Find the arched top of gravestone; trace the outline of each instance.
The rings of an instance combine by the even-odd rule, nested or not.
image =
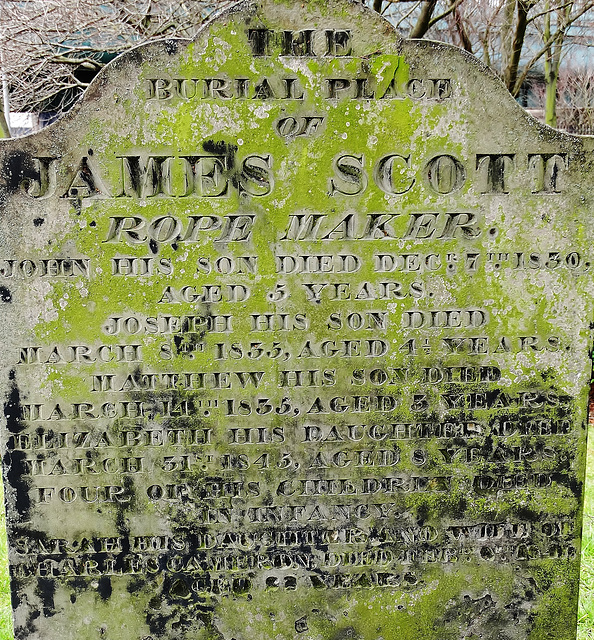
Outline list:
[[[103,147],[101,135],[108,121],[124,139],[136,139],[138,145],[164,143],[159,127],[168,114],[170,126],[179,118],[179,113],[199,104],[220,105],[212,111],[213,126],[218,117],[221,131],[230,112],[220,109],[243,100],[256,115],[274,101],[298,102],[302,105],[319,97],[328,102],[348,101],[364,105],[389,103],[391,99],[408,100],[416,106],[442,106],[445,117],[436,126],[461,131],[476,128],[486,145],[506,137],[512,129],[524,131],[527,140],[571,143],[578,140],[540,124],[520,107],[494,73],[469,53],[447,44],[425,40],[403,40],[389,22],[365,6],[351,0],[310,1],[304,2],[264,0],[239,2],[219,12],[203,26],[194,40],[170,39],[138,47],[122,55],[105,67],[72,110],[51,126],[15,145],[63,152],[77,140]]]

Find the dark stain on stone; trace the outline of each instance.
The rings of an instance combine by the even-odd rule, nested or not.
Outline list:
[[[427,520],[429,517],[431,512],[431,508],[428,505],[424,504],[420,504],[417,509],[416,514],[419,519],[423,521]]]
[[[191,592],[189,588],[183,579],[177,579],[171,586],[169,592],[173,597],[178,598],[187,599],[191,597]]]
[[[132,578],[128,583],[126,588],[128,593],[132,594],[140,592],[146,585],[146,580],[143,578]]]
[[[3,458],[3,467],[6,481],[8,485],[13,487],[16,495],[15,508],[21,521],[27,520],[31,506],[29,495],[29,484],[25,479],[28,473],[25,451],[7,450]],[[17,435],[26,427],[21,419],[21,407],[20,392],[16,380],[16,374],[14,369],[9,372],[9,385],[10,391],[7,400],[4,405],[4,416],[6,420],[6,428],[10,434]]]
[[[100,596],[104,601],[109,599],[112,594],[112,587],[111,580],[109,576],[103,576],[99,578],[97,590]]]
[[[115,59],[111,66],[113,68],[124,64],[124,61],[139,66],[143,63],[143,55],[139,48],[134,48],[129,50],[123,55]]]
[[[3,302],[8,302],[8,303],[12,301],[12,295],[10,291],[7,287],[1,286],[0,287],[0,300]]]
[[[454,501],[453,500],[448,503],[448,515],[455,519],[456,518],[462,519],[466,516],[466,512],[468,507],[468,501],[466,497],[460,497]]]
[[[492,455],[494,447],[493,446],[493,439],[490,434],[486,436],[483,444],[481,448],[481,454],[486,458],[488,458]]]
[[[203,144],[203,150],[208,153],[219,156],[225,156],[225,166],[228,171],[232,170],[235,165],[235,155],[239,146],[221,141],[206,140]]]
[[[171,40],[165,40],[165,50],[168,55],[173,55],[177,53],[179,44],[178,41],[169,39]]]
[[[206,332],[205,331],[198,333],[190,332],[182,334],[177,334],[173,336],[175,351],[177,355],[184,354],[186,357],[193,358],[192,353],[196,351],[202,340]]]
[[[13,574],[12,567],[9,566],[10,579],[11,603],[12,609],[15,610],[19,607],[21,603],[20,590],[20,582]]]
[[[576,478],[569,476],[567,484],[572,492],[576,497],[579,501],[581,499],[583,492],[583,488],[584,484]]]
[[[166,627],[167,617],[163,615],[153,615],[149,613],[147,615],[147,622],[149,629],[151,633],[160,637],[164,634]]]
[[[303,616],[303,617],[295,621],[295,629],[297,633],[302,633],[308,630],[308,627],[307,620],[306,616]]]
[[[35,590],[36,595],[39,597],[42,603],[43,617],[51,617],[56,613],[54,600],[55,592],[55,581],[49,578],[37,578],[37,586]]]
[[[81,592],[86,589],[88,585],[88,581],[84,578],[79,576],[68,581],[68,586],[75,591]]]
[[[146,614],[146,620],[152,634],[161,637],[166,635],[170,631],[174,631],[176,637],[198,624],[210,632],[209,638],[224,640],[224,637],[216,627],[214,620],[216,601],[209,596],[194,592],[190,587],[191,579],[179,574],[166,575],[159,595],[155,595],[151,601],[150,607]],[[210,594],[216,593],[216,589],[212,586],[207,578],[204,591]]]
[[[44,224],[45,220],[42,218],[35,218],[33,221],[35,227],[39,227]]]
[[[198,332],[193,331],[189,331],[189,323],[186,322],[182,323],[181,332],[173,336],[173,341],[176,355],[183,355],[192,359],[193,357],[192,353],[198,349],[201,342],[207,334],[207,330],[206,328]],[[212,317],[213,315],[210,303],[204,305],[203,316],[204,314],[205,319]]]
[[[124,476],[122,479],[122,484],[125,490],[125,495],[129,497],[129,502],[117,502],[116,526],[119,534],[123,537],[127,537],[129,534],[129,525],[126,518],[126,512],[135,508],[135,493],[134,482],[132,478],[128,476]]]
[[[81,200],[86,197],[87,192],[92,195],[99,192],[92,169],[89,165],[86,155],[81,160],[74,175],[73,184],[76,182],[76,186],[71,186],[65,197]],[[73,205],[77,213],[80,214],[82,207],[80,203],[77,206],[73,201]]]
[[[461,595],[447,604],[444,615],[436,621],[436,627],[452,628],[459,626],[466,629],[469,637],[497,638],[503,640],[507,640],[513,637],[529,637],[533,626],[533,620],[529,609],[525,605],[533,601],[535,583],[532,578],[524,579],[520,578],[514,586],[513,594],[506,604],[499,602],[488,592],[475,598],[468,594]],[[517,627],[521,627],[519,634]]]
[[[15,640],[28,640],[36,632],[36,628],[35,621],[41,616],[41,612],[34,608],[30,608],[25,624],[14,628],[14,634]]]
[[[6,179],[6,183],[5,187],[8,192],[14,192],[18,190],[23,180],[39,181],[39,173],[34,169],[31,156],[24,152],[18,150],[6,155],[2,168],[2,172]]]
[[[180,348],[184,339],[182,336],[178,335],[174,335],[173,339],[174,341],[174,345],[177,353],[179,353]]]

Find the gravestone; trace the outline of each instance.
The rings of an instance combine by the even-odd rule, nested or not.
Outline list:
[[[32,640],[285,640],[569,640],[575,637],[592,318],[592,140],[556,133],[527,116],[490,71],[460,50],[434,42],[402,41],[387,22],[358,4],[339,0],[299,3],[260,0],[237,5],[215,17],[193,42],[167,41],[134,49],[107,66],[72,112],[39,134],[1,143],[0,271],[3,419],[2,439],[15,637]]]

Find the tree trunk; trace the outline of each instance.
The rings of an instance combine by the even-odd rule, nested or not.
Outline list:
[[[416,24],[411,31],[408,38],[422,38],[428,31],[431,19],[437,3],[437,0],[426,0],[423,4],[418,20]]]
[[[518,70],[528,22],[528,14],[531,4],[525,0],[518,0],[517,9],[517,21],[512,43],[511,56],[508,65],[503,71],[503,76],[505,84],[514,97],[518,94],[520,87],[515,85],[518,77]]]
[[[557,128],[557,116],[556,112],[557,96],[558,72],[558,68],[556,71],[552,71],[546,75],[545,92],[545,123],[553,128]]]
[[[460,39],[460,44],[462,48],[471,53],[473,53],[472,48],[472,44],[469,37],[464,25],[459,11],[457,7],[454,11],[454,17],[455,27]],[[456,0],[451,0],[452,3]]]
[[[503,76],[504,70],[508,68],[512,53],[513,31],[513,25],[515,10],[515,6],[516,0],[505,0],[505,4],[503,10],[503,20],[500,28],[501,48],[501,72]],[[486,43],[486,48],[488,49],[488,43]]]
[[[569,1],[565,7],[557,9],[557,32],[544,58],[545,82],[545,123],[552,127],[556,128],[558,123],[556,111],[557,103],[557,90],[561,59],[562,50],[570,21],[571,13],[573,6],[573,1]],[[551,25],[551,11],[549,11],[545,17],[545,26],[543,36],[545,43],[549,42],[552,36]],[[548,11],[550,9],[549,0],[547,0],[545,7]]]
[[[545,123],[552,127],[556,128],[557,124],[556,111],[556,96],[558,73],[555,72],[553,54],[553,44],[552,42],[544,57],[545,87]],[[543,38],[545,43],[549,41],[551,37],[551,25],[550,4],[549,0],[545,1],[545,11],[547,12],[545,16]]]

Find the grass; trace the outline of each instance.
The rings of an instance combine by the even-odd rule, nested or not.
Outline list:
[[[588,442],[588,451],[585,496],[585,511],[583,529],[579,611],[578,612],[578,640],[594,640],[594,432],[590,432]]]
[[[581,574],[577,640],[594,640],[594,432],[589,435],[588,450],[585,498],[585,512],[583,529]],[[0,534],[0,640],[13,640],[9,584],[7,566],[7,546],[5,536]],[[0,532],[5,531],[4,518],[4,510],[0,508]],[[0,482],[0,505],[3,501],[2,487]]]

